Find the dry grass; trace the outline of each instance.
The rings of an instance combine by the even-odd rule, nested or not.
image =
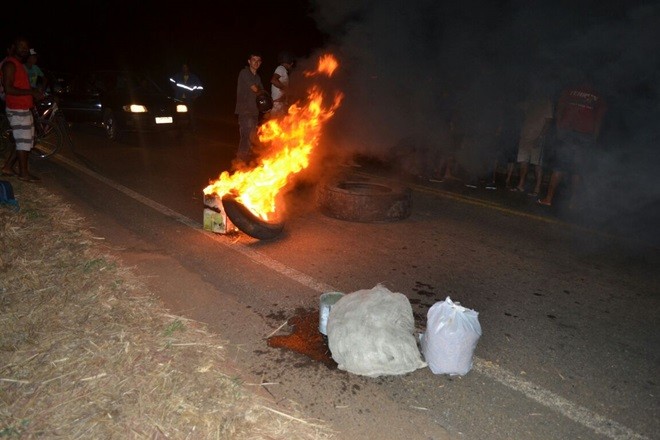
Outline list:
[[[95,237],[85,228],[85,222],[58,198],[37,185],[11,180],[22,207],[18,213],[0,205],[0,437],[13,438],[123,439],[325,439],[333,437],[332,431],[320,421],[306,420],[299,414],[284,413],[271,402],[255,394],[235,377],[222,371],[226,344],[218,335],[207,332],[201,323],[171,315],[131,271],[103,252]]]

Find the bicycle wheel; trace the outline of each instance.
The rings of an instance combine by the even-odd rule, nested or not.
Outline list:
[[[56,153],[62,146],[65,141],[63,132],[57,121],[52,119],[47,120],[43,119],[39,119],[35,121],[35,144],[32,150],[32,154],[39,159],[45,159]]]

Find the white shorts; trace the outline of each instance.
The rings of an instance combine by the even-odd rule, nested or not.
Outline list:
[[[6,113],[12,132],[15,142],[17,151],[29,151],[32,149],[34,142],[34,125],[32,113],[30,110],[17,110],[6,108]]]
[[[542,165],[542,155],[543,149],[540,145],[539,138],[529,139],[521,138],[519,144],[517,162],[526,162],[538,166]]]

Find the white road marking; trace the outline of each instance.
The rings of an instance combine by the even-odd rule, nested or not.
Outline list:
[[[650,440],[649,438],[634,431],[614,421],[573,403],[562,397],[522,379],[516,375],[490,362],[475,356],[473,367],[474,371],[490,378],[561,414],[575,422],[611,439],[620,440]],[[90,176],[123,193],[135,200],[211,238],[220,244],[240,253],[258,263],[320,293],[338,290],[334,287],[329,285],[251,249],[239,243],[230,243],[227,238],[203,229],[201,223],[193,221],[187,217],[120,184],[93,171],[58,154],[54,159]]]
[[[514,374],[488,361],[475,357],[473,365],[474,371],[484,375],[510,388],[519,392],[543,405],[559,412],[568,418],[600,434],[612,439],[624,439],[651,440],[647,437],[642,435],[614,421],[573,403],[566,399],[525,380]]]

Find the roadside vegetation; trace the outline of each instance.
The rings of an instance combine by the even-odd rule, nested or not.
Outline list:
[[[240,370],[225,360],[227,341],[207,331],[203,324],[170,314],[136,274],[105,252],[103,238],[94,236],[74,211],[42,186],[12,179],[20,206],[18,213],[0,204],[0,438],[145,439],[325,439],[335,437],[330,428],[321,421],[305,419],[304,415],[278,409],[276,403],[255,390],[260,385],[242,383]]]

